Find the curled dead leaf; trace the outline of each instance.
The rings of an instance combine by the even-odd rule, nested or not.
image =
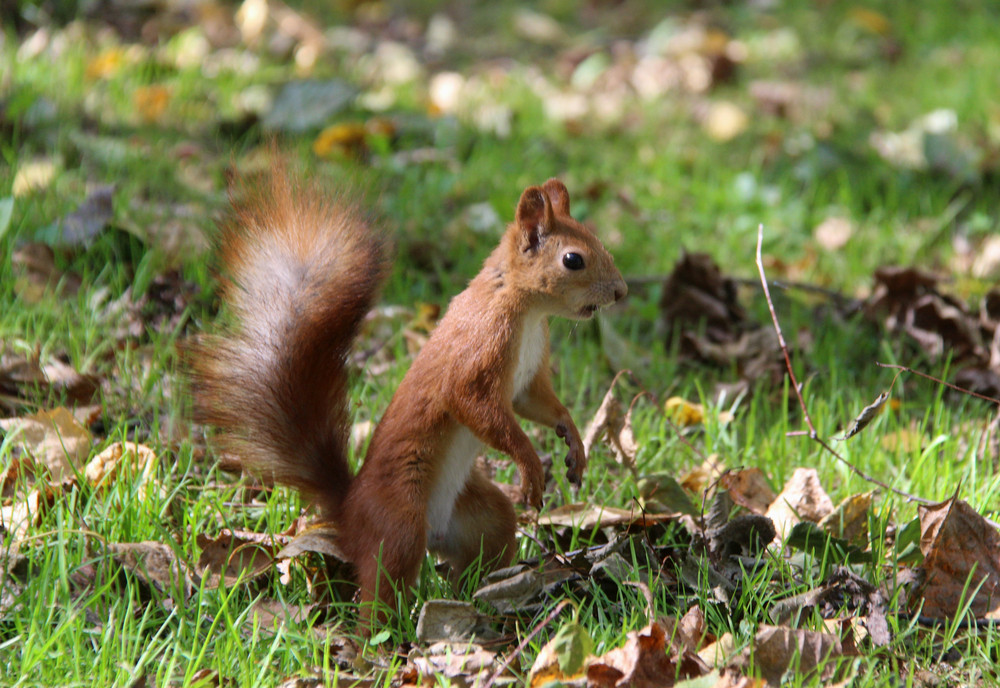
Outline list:
[[[708,673],[708,668],[697,655],[682,653],[677,657],[668,656],[665,630],[656,622],[639,631],[630,632],[623,647],[610,650],[604,655],[593,660],[587,668],[587,685],[591,688],[660,688],[674,685],[677,679],[693,678]]]
[[[138,484],[143,491],[149,489],[156,470],[157,456],[150,447],[132,442],[116,442],[109,446],[92,459],[85,467],[84,472],[89,484],[94,487],[108,487],[124,473],[138,474]]]
[[[838,440],[846,440],[862,431],[880,414],[889,398],[889,391],[883,391],[879,395],[872,403],[864,407],[854,420],[843,436],[831,438]]]
[[[822,487],[816,469],[806,468],[797,468],[780,493],[774,500],[765,515],[772,520],[777,531],[777,539],[783,539],[788,536],[793,526],[802,520],[817,523],[833,511],[834,506],[830,498]]]

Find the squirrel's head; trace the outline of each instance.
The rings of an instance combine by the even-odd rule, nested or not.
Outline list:
[[[538,299],[539,306],[550,314],[575,319],[589,319],[599,308],[611,305],[626,295],[627,287],[611,256],[597,237],[586,227],[571,217],[568,191],[560,181],[551,178],[542,187],[530,186],[521,195],[514,221],[507,231],[509,257],[519,284]]]

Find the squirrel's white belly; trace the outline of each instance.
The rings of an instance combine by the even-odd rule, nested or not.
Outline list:
[[[467,427],[460,426],[451,441],[450,445],[447,449],[435,483],[432,488],[427,507],[428,535],[428,549],[438,549],[446,538],[452,514],[454,503],[464,487],[477,456],[481,451],[483,444]]]
[[[521,342],[518,351],[518,358],[514,373],[512,395],[515,398],[523,392],[531,382],[538,370],[545,349],[546,339],[545,341],[546,331],[544,325],[544,316],[540,315],[534,318],[527,319],[523,326]]]

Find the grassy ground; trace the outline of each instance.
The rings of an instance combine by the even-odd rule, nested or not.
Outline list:
[[[130,14],[122,9],[118,33],[96,18],[77,19],[61,5],[27,4],[5,12],[0,57],[0,202],[13,204],[9,223],[0,222],[0,331],[4,354],[59,358],[101,381],[93,453],[123,438],[147,443],[160,458],[154,496],[122,478],[108,492],[84,487],[61,492],[22,537],[7,531],[3,546],[30,573],[7,576],[0,603],[0,683],[27,685],[117,685],[270,684],[331,664],[329,644],[306,622],[255,626],[251,603],[275,598],[293,608],[310,602],[304,576],[226,588],[203,581],[189,596],[168,594],[123,576],[106,543],[166,542],[184,562],[198,561],[197,535],[234,527],[259,532],[284,532],[300,513],[296,495],[247,506],[232,475],[220,471],[190,423],[176,352],[179,342],[215,320],[210,262],[201,239],[224,213],[227,169],[254,170],[272,138],[317,175],[365,188],[396,243],[397,260],[382,300],[388,305],[444,304],[476,271],[498,236],[499,221],[471,230],[485,203],[506,222],[523,187],[558,175],[570,189],[576,215],[598,229],[627,277],[664,277],[684,250],[709,252],[727,274],[753,279],[757,226],[764,223],[769,277],[818,285],[851,296],[867,294],[879,265],[914,265],[950,276],[946,289],[963,300],[983,295],[998,275],[969,268],[989,236],[997,232],[996,166],[1000,144],[998,12],[987,3],[931,1],[899,12],[893,2],[736,4],[576,3],[551,0],[538,7],[556,21],[556,35],[543,19],[503,5],[362,3],[333,12],[322,3],[304,9],[323,30],[351,25],[409,46],[408,53],[334,47],[306,71],[275,46],[273,26],[256,45],[214,40],[214,22],[233,8],[208,10],[198,22],[164,12],[152,29],[160,43],[128,33]],[[990,407],[917,378],[905,377],[894,388],[901,405],[838,450],[861,470],[900,489],[933,500],[960,493],[982,512],[997,508],[996,456],[979,445]],[[685,473],[713,454],[729,467],[759,466],[777,490],[798,466],[815,467],[833,500],[874,489],[818,445],[786,433],[804,426],[787,388],[758,384],[754,393],[710,410],[704,424],[679,436],[656,405],[638,405],[635,421],[640,476]],[[893,378],[874,361],[903,362],[946,377],[948,361],[923,358],[911,344],[815,305],[826,300],[792,289],[776,301],[786,334],[813,342],[796,363],[810,413],[822,437],[835,434]],[[953,624],[931,632],[902,615],[890,618],[892,645],[861,652],[853,685],[909,685],[939,679],[948,684],[990,682],[998,646],[993,628],[969,637]],[[654,396],[712,401],[714,384],[738,374],[679,361],[658,325],[660,280],[635,281],[628,303],[606,316],[609,328],[628,341],[640,383]],[[692,599],[655,591],[657,613],[683,615],[683,602],[703,601],[712,634],[732,633],[738,648],[747,647],[775,602],[821,581],[837,560],[813,562],[801,571],[775,558],[727,609],[713,603],[707,586]],[[693,82],[644,99],[622,75],[633,67],[623,50],[681,34],[693,26],[714,26],[737,61],[729,77],[680,72]],[[552,323],[556,384],[582,428],[600,404],[618,360],[595,324]],[[352,85],[362,97],[304,131],[263,125],[257,104],[302,75]],[[641,590],[625,587],[578,601],[589,631],[603,652],[646,623]],[[377,418],[411,359],[406,340],[398,335],[359,378],[354,392],[361,419]],[[638,481],[599,448],[578,498],[628,508],[640,492]],[[918,145],[917,164],[880,154],[875,143],[943,108],[958,123]],[[69,242],[59,225],[98,185],[114,184],[111,212],[86,241]],[[55,247],[48,289],[35,290],[19,248],[35,240]],[[916,507],[881,490],[870,517],[875,531],[911,521]],[[462,106],[447,112],[429,94],[431,76],[454,70],[466,79]],[[431,17],[446,10],[455,22],[457,37],[441,52],[426,47]],[[814,230],[831,216],[846,219],[853,232],[844,246],[825,248]],[[891,580],[898,567],[891,547],[857,570],[874,583]],[[751,85],[779,80],[794,90],[783,105],[766,104]],[[670,57],[677,64],[707,64],[716,44],[707,39]],[[428,563],[416,601],[453,593]],[[385,651],[412,638],[414,620],[405,619],[380,646]],[[548,508],[575,499],[556,468]],[[68,403],[58,392],[15,407],[18,414]],[[758,290],[740,292],[754,319],[768,318]],[[330,147],[318,144],[320,130],[337,123],[350,125]],[[5,467],[22,454],[17,441],[7,436],[0,451]],[[529,661],[551,633],[546,629],[526,649]],[[558,440],[542,433],[540,451],[558,452]],[[520,555],[537,555],[535,541],[523,538]],[[516,623],[522,636],[545,614]],[[343,47],[343,32],[326,33],[329,44]],[[732,423],[717,420],[721,409],[735,412]],[[883,441],[908,434],[920,441]]]

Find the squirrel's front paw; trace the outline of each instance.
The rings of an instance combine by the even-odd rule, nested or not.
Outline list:
[[[563,438],[569,448],[565,460],[565,465],[568,469],[567,477],[571,483],[579,487],[582,482],[582,476],[586,467],[587,459],[583,444],[578,432],[574,426],[561,423],[556,426],[556,432],[559,437]]]

